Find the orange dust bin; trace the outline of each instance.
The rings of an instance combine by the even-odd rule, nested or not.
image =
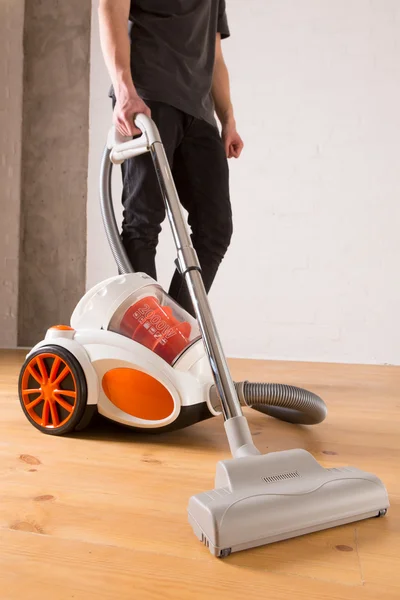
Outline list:
[[[71,368],[63,358],[55,354],[49,352],[36,355],[26,364],[21,378],[20,389],[21,401],[27,413],[34,423],[43,428],[56,428],[63,427],[72,417],[76,408],[77,396],[77,387],[76,380]]]
[[[147,347],[171,364],[176,357],[186,348],[189,343],[191,328],[189,322],[181,322],[176,319],[173,314],[172,308],[168,306],[162,306],[154,296],[148,296],[140,300],[131,306],[126,312],[121,322],[121,333],[129,337]]]
[[[171,366],[176,360],[195,340],[200,339],[196,321],[191,322],[191,317],[180,308],[175,306],[167,296],[160,299],[153,295],[148,295],[129,305],[123,312],[116,325],[111,324],[111,329],[145,346],[165,360]]]

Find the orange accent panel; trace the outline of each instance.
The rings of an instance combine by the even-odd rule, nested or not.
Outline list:
[[[56,325],[49,328],[52,329],[63,331],[72,331],[74,330],[72,327],[64,325]]]
[[[143,372],[129,368],[115,368],[105,373],[102,380],[102,385],[104,392],[108,398],[117,408],[130,415],[144,420],[153,421],[165,419],[170,416],[174,409],[174,401],[169,391],[155,378]]]
[[[36,423],[45,428],[57,428],[63,426],[72,416],[76,407],[77,388],[75,378],[68,364],[56,354],[48,353],[43,353],[34,357],[26,366],[22,377],[21,392],[25,408],[30,416]],[[71,374],[73,390],[64,390],[59,387],[60,383]],[[60,418],[59,407],[64,408],[68,414],[62,421]],[[52,359],[51,367],[46,367],[45,358]],[[64,399],[66,397],[70,398],[70,402]]]

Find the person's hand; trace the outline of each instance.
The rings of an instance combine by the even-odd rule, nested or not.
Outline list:
[[[119,92],[114,110],[113,121],[115,126],[120,133],[126,137],[136,136],[142,132],[135,126],[134,121],[135,118],[138,113],[142,113],[151,118],[151,110],[134,90],[132,91],[124,90]]]
[[[233,121],[232,123],[227,123],[222,126],[222,137],[227,158],[239,158],[244,146],[244,144],[241,138],[236,129],[236,125]]]

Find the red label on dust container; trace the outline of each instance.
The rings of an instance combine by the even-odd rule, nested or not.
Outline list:
[[[120,326],[120,333],[134,340],[150,349],[170,364],[190,345],[191,324],[185,321],[179,321],[174,315],[172,309],[168,306],[164,306],[159,303],[156,297],[152,296],[148,296],[139,300],[126,311],[122,319]]]

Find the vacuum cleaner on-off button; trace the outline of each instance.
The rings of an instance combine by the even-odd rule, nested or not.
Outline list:
[[[95,413],[138,431],[159,432],[185,427],[221,414],[233,459],[220,461],[217,465],[214,489],[194,495],[189,501],[188,518],[195,534],[216,557],[226,557],[231,553],[355,521],[384,515],[390,505],[384,484],[376,476],[352,467],[329,469],[321,467],[309,452],[299,449],[261,455],[255,446],[241,406],[247,406],[265,414],[293,423],[310,425],[320,423],[326,417],[326,406],[318,396],[306,390],[280,384],[233,382],[202,280],[201,269],[182,214],[178,196],[157,127],[146,115],[137,115],[135,122],[143,134],[137,138],[122,138],[114,128],[110,131],[101,166],[101,208],[106,234],[120,274],[98,284],[88,291],[75,308],[69,324],[50,327],[44,339],[29,352],[20,373],[19,394],[22,408],[29,422],[45,434],[62,435],[85,428]],[[112,166],[147,152],[152,156],[177,250],[177,264],[188,286],[196,316],[196,320],[170,298],[156,281],[141,273],[134,273],[121,241],[114,213],[111,191]]]

